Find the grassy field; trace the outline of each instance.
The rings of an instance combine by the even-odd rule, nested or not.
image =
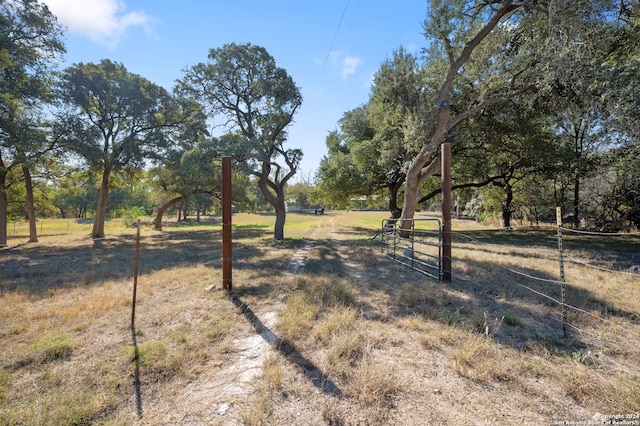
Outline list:
[[[605,421],[620,416],[640,422],[640,276],[627,269],[640,263],[640,236],[604,236],[564,233],[567,311],[566,337],[561,319],[558,251],[556,228],[489,229],[471,221],[453,221],[453,283],[441,284],[382,256],[377,234],[385,212],[328,212],[324,215],[288,214],[284,241],[272,241],[273,215],[234,214],[233,293],[221,292],[221,228],[219,218],[209,217],[198,223],[172,224],[157,232],[145,221],[141,233],[135,328],[131,323],[135,230],[113,219],[106,228],[106,239],[89,239],[90,224],[71,221],[41,221],[40,243],[26,244],[27,234],[19,225],[9,229],[9,247],[0,254],[0,425],[97,424],[109,425],[152,424],[291,424],[295,425],[416,424],[476,425],[547,424],[564,421]]]

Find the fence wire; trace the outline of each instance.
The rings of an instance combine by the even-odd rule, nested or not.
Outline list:
[[[631,334],[634,340],[640,339],[640,333],[629,329],[623,325],[619,324],[574,305],[568,303],[564,303],[556,298],[525,284],[514,280],[499,271],[495,273],[495,277],[524,289],[536,295],[561,307],[565,307],[573,312],[582,314],[600,321],[608,326],[616,328],[622,334],[627,335]],[[499,264],[494,265],[504,271],[538,282],[549,284],[572,286],[580,288],[588,288],[593,285],[597,285],[597,283],[591,284],[579,284],[563,282],[558,280],[543,278]],[[500,244],[483,241],[463,233],[459,232],[454,232],[455,235],[460,236],[482,245],[497,248],[508,248],[511,253],[514,247]],[[608,272],[625,274],[640,277],[640,275],[626,271],[616,271],[597,267],[588,263],[569,257],[573,262],[589,267],[593,267]],[[567,323],[567,325],[574,330],[584,334],[588,334],[601,341],[605,338],[601,336],[578,327],[575,324]],[[472,282],[477,285],[486,290],[490,289],[463,275],[455,273],[456,279],[460,279],[466,282]],[[557,250],[555,256],[534,256],[537,258],[548,260],[557,260]],[[607,339],[606,340],[617,345],[623,345],[625,344],[615,340]],[[478,250],[476,249],[458,247],[457,250]],[[597,235],[604,236],[608,236],[611,234],[599,233]],[[616,234],[613,236],[619,236],[623,235],[627,236],[630,234]],[[504,254],[499,252],[493,252],[497,254]]]

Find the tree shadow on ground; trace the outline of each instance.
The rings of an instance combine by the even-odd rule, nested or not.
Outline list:
[[[36,295],[45,295],[52,290],[80,285],[94,285],[113,280],[132,278],[135,258],[135,234],[112,234],[100,239],[84,238],[62,242],[46,242],[16,246],[2,252],[0,256],[0,292],[22,291]],[[221,230],[192,227],[180,230],[143,232],[140,239],[139,274],[149,274],[166,269],[186,267],[199,264],[214,264],[221,258],[222,246]],[[286,267],[288,258],[264,259],[264,251],[267,247],[243,242],[266,236],[261,229],[244,229],[234,234],[234,268],[259,270],[272,272]]]
[[[582,335],[570,328],[565,338],[561,316],[560,290],[560,284],[552,282],[558,278],[531,268],[518,268],[518,274],[506,270],[500,263],[485,261],[465,261],[464,269],[476,271],[474,278],[466,277],[455,270],[463,265],[454,263],[454,278],[451,284],[440,283],[377,253],[380,244],[361,240],[348,240],[341,242],[341,247],[366,266],[364,280],[354,280],[354,285],[362,298],[381,293],[385,294],[388,305],[385,315],[379,308],[369,305],[365,308],[378,312],[364,313],[367,318],[388,321],[404,317],[418,316],[484,334],[491,334],[496,341],[522,351],[542,346],[550,352],[562,355],[583,349],[588,346]],[[604,321],[593,318],[585,318],[574,310],[569,310],[569,322],[581,327],[584,321],[604,326],[611,317],[618,317],[640,325],[638,313],[618,309],[588,290],[566,283],[567,303],[589,312],[597,311]],[[378,261],[371,261],[376,256]]]

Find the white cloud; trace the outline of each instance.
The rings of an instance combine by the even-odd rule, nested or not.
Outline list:
[[[361,58],[357,57],[345,56],[342,61],[342,70],[341,74],[344,81],[351,75],[355,74],[358,66],[363,63],[362,62]]]
[[[150,32],[152,19],[143,12],[126,12],[126,6],[122,0],[39,0],[47,5],[53,14],[57,16],[59,22],[67,27],[70,32],[83,34],[97,43],[112,48],[116,46],[129,28],[139,26]]]

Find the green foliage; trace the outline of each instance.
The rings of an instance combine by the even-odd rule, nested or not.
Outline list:
[[[126,211],[122,216],[123,225],[128,227],[129,226],[133,226],[137,223],[137,219],[142,217],[146,215],[146,212],[144,208],[139,206],[135,206]]]
[[[7,244],[8,201],[6,192],[8,188],[7,177],[12,170],[22,170],[25,176],[30,175],[30,170],[51,148],[52,142],[47,131],[49,125],[41,116],[46,103],[52,100],[52,79],[51,70],[64,51],[62,40],[62,30],[46,6],[33,0],[1,1],[0,6],[0,83],[0,247]],[[27,184],[24,189],[30,191],[29,180],[25,180]]]
[[[81,156],[93,170],[99,170],[102,176],[92,236],[99,237],[104,236],[104,218],[107,210],[106,201],[111,186],[110,175],[141,168],[146,160],[159,160],[173,137],[192,133],[194,128],[186,125],[202,118],[197,107],[193,103],[183,102],[173,97],[163,88],[138,75],[131,73],[121,64],[103,59],[100,63],[77,64],[64,70],[61,76],[62,83],[61,96],[68,106],[65,125],[67,132],[64,142],[65,148]]]
[[[220,48],[210,50],[207,63],[200,63],[188,69],[178,85],[178,93],[206,104],[211,114],[225,116],[236,132],[241,135],[245,148],[245,160],[253,175],[258,177],[258,185],[266,201],[275,208],[277,214],[274,235],[275,240],[284,238],[284,226],[286,213],[284,191],[288,181],[295,175],[302,158],[302,150],[285,148],[286,132],[302,102],[300,91],[285,69],[277,67],[274,59],[263,47],[247,44],[229,43]],[[284,165],[276,163],[282,159]]]
[[[519,316],[517,314],[511,313],[505,313],[502,318],[502,319],[504,323],[505,324],[509,326],[516,326],[521,324],[521,320]]]

